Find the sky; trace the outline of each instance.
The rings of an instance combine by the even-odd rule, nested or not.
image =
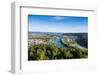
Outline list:
[[[59,32],[64,33],[81,33],[86,32],[84,33],[88,32],[88,17],[84,17],[74,16],[57,16],[43,15],[28,15],[28,22],[29,32],[57,32],[61,33]]]

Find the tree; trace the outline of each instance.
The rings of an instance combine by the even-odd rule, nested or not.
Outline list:
[[[44,51],[40,49],[38,49],[37,52],[37,58],[35,59],[40,60],[46,60],[47,58]]]
[[[70,51],[71,50],[66,50],[68,51],[64,51],[64,55],[65,59],[70,59],[74,56],[73,55]]]

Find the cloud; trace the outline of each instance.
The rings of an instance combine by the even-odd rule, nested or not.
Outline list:
[[[54,18],[53,16],[53,19],[58,20],[62,20],[66,18],[66,17],[55,16]]]

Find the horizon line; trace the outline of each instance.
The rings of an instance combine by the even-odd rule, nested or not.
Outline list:
[[[89,33],[87,32],[49,32],[50,33]],[[34,31],[28,31],[28,33],[31,32],[35,32],[46,33],[46,32]],[[48,32],[47,32],[47,33],[48,33]]]

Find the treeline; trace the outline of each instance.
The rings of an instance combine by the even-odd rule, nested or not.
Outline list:
[[[53,44],[38,44],[40,45],[35,45],[28,48],[28,59],[29,61],[34,60],[48,60],[63,59],[72,59],[87,58],[88,56],[88,50],[87,49],[83,49],[75,47],[67,46],[67,48],[62,47],[64,48],[59,48],[57,47]]]

